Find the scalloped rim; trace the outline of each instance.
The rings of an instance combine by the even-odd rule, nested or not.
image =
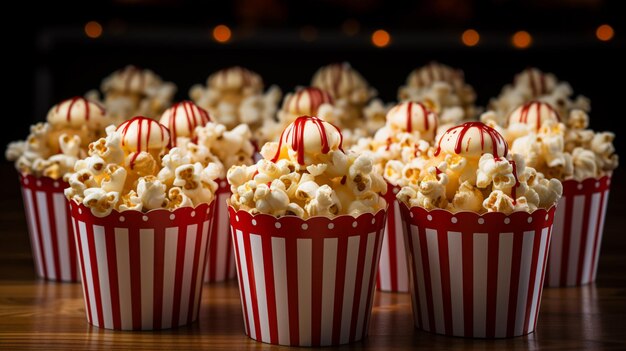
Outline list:
[[[603,176],[594,178],[587,178],[580,181],[579,180],[571,179],[561,181],[563,186],[563,196],[570,196],[574,195],[605,191],[610,189],[612,174],[608,174]]]
[[[336,216],[332,218],[327,217],[323,216],[315,216],[304,219],[295,215],[287,215],[278,217],[268,214],[263,213],[253,214],[245,210],[236,210],[232,205],[228,204],[229,212],[232,212],[237,215],[244,214],[248,216],[252,219],[263,218],[273,219],[275,221],[279,221],[282,219],[292,219],[296,218],[301,220],[304,222],[322,219],[325,219],[329,221],[332,221],[345,218],[349,218],[353,220],[358,220],[365,216],[369,216],[372,218],[379,217],[381,212],[386,212],[386,209],[381,209],[375,213],[364,213],[356,217],[348,214]]]
[[[31,174],[24,174],[18,171],[19,177],[20,185],[27,188],[32,189],[39,189],[57,192],[63,192],[65,188],[69,187],[69,184],[61,179],[54,179],[50,177],[45,176],[37,177]]]

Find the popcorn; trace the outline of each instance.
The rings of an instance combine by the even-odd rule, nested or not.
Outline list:
[[[84,197],[82,201],[84,205],[90,208],[94,216],[99,217],[105,217],[111,213],[117,203],[119,199],[119,193],[113,192],[107,192],[100,188],[89,188],[84,190]]]

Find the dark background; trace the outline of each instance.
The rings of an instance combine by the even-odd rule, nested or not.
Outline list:
[[[464,69],[467,81],[477,90],[479,105],[483,105],[520,71],[529,66],[535,66],[571,83],[576,93],[586,95],[592,102],[592,129],[617,131],[617,150],[624,150],[618,125],[624,118],[624,36],[626,16],[619,1],[595,0],[514,1],[510,0],[469,1],[461,0],[426,1],[409,3],[378,0],[321,1],[251,0],[224,1],[118,0],[86,3],[38,4],[28,1],[15,4],[16,10],[6,11],[3,26],[6,67],[5,80],[9,93],[5,102],[5,119],[17,124],[17,128],[2,128],[0,143],[2,147],[10,140],[24,139],[31,123],[44,120],[47,110],[58,101],[99,87],[101,80],[113,71],[131,63],[154,71],[165,79],[178,85],[177,99],[186,98],[190,85],[204,82],[211,72],[230,65],[242,65],[260,73],[267,85],[276,84],[286,93],[298,85],[307,85],[318,66],[339,61],[349,61],[379,92],[384,101],[394,101],[398,88],[412,69],[434,60]],[[518,30],[527,30],[534,38],[528,49],[515,49],[511,43],[511,36]],[[226,45],[215,42],[210,33],[217,24],[227,24],[234,33]],[[384,48],[373,47],[370,39],[372,31],[383,28],[391,34],[391,44]],[[476,29],[481,35],[479,45],[467,48],[461,41],[461,33],[468,28]],[[596,27],[606,22],[615,29],[615,37],[606,43],[595,37]],[[103,27],[102,36],[93,40],[85,35],[84,26],[89,21],[98,21]],[[348,35],[345,30],[346,22],[358,25],[356,34]]]

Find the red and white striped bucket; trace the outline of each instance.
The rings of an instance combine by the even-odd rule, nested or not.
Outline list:
[[[316,217],[305,220],[294,216],[275,217],[263,214],[253,216],[245,211],[236,211],[229,206],[230,220],[235,251],[246,334],[253,339],[268,343],[295,346],[323,346],[344,344],[360,340],[367,335],[375,284],[375,278],[383,235],[385,216],[384,209],[375,214],[365,214],[358,217],[340,216],[332,219]]]
[[[546,281],[546,285],[550,287],[578,286],[590,283],[595,281],[608,201],[611,176],[605,176],[598,179],[592,178],[581,181],[569,180],[563,181],[563,195],[560,201],[555,215],[553,235],[549,253]]]
[[[540,209],[531,213],[517,212],[507,216],[501,213],[488,213],[483,215],[467,212],[453,213],[443,210],[428,211],[419,207],[408,208],[405,204],[400,204],[402,214],[407,226],[406,239],[410,264],[412,303],[416,328],[444,335],[483,338],[498,338],[525,335],[535,330],[543,286],[545,268],[555,209],[546,210]]]
[[[404,229],[399,206],[396,196],[401,187],[392,185],[387,182],[387,192],[384,196],[389,205],[387,211],[387,216],[381,254],[378,271],[377,280],[377,286],[379,290],[391,292],[409,292],[409,287],[408,268],[406,258],[406,251],[403,233]]]
[[[226,281],[225,280],[236,278],[236,270],[234,254],[230,234],[230,226],[228,216],[228,206],[227,201],[231,195],[230,187],[226,179],[218,179],[219,186],[216,192],[215,209],[214,218],[212,225],[209,245],[208,250],[207,266],[205,270],[204,281],[206,283]]]
[[[64,189],[69,186],[66,182],[46,177],[36,177],[32,175],[20,175],[20,181],[26,216],[35,266],[38,275],[45,279],[57,281],[75,282],[79,281],[78,263],[67,200],[64,194]]]
[[[121,330],[153,330],[181,326],[197,320],[201,297],[203,270],[206,264],[206,254],[212,217],[213,204],[201,204],[195,208],[185,207],[170,211],[158,209],[144,213],[137,211],[115,211],[103,218],[95,217],[88,208],[71,200],[70,205],[81,269],[85,305],[88,322],[99,327]]]

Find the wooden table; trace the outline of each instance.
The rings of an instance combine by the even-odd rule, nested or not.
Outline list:
[[[3,187],[0,187],[0,350],[35,349],[55,350],[86,349],[126,350],[130,349],[227,350],[254,349],[284,349],[251,340],[244,335],[240,301],[236,284],[232,282],[204,286],[201,311],[199,321],[189,326],[157,332],[126,332],[112,331],[90,326],[86,321],[80,284],[45,282],[35,277],[17,177],[10,164],[2,164],[0,168]],[[376,293],[369,337],[364,341],[336,349],[400,350],[415,348],[434,350],[452,350],[463,349],[496,350],[508,349],[519,350],[570,350],[589,349],[626,350],[626,258],[626,238],[623,230],[626,226],[626,202],[624,198],[626,187],[614,180],[610,201],[597,283],[580,288],[545,289],[536,333],[524,337],[496,340],[476,340],[440,336],[413,329],[409,294]],[[614,179],[624,179],[618,171]]]

